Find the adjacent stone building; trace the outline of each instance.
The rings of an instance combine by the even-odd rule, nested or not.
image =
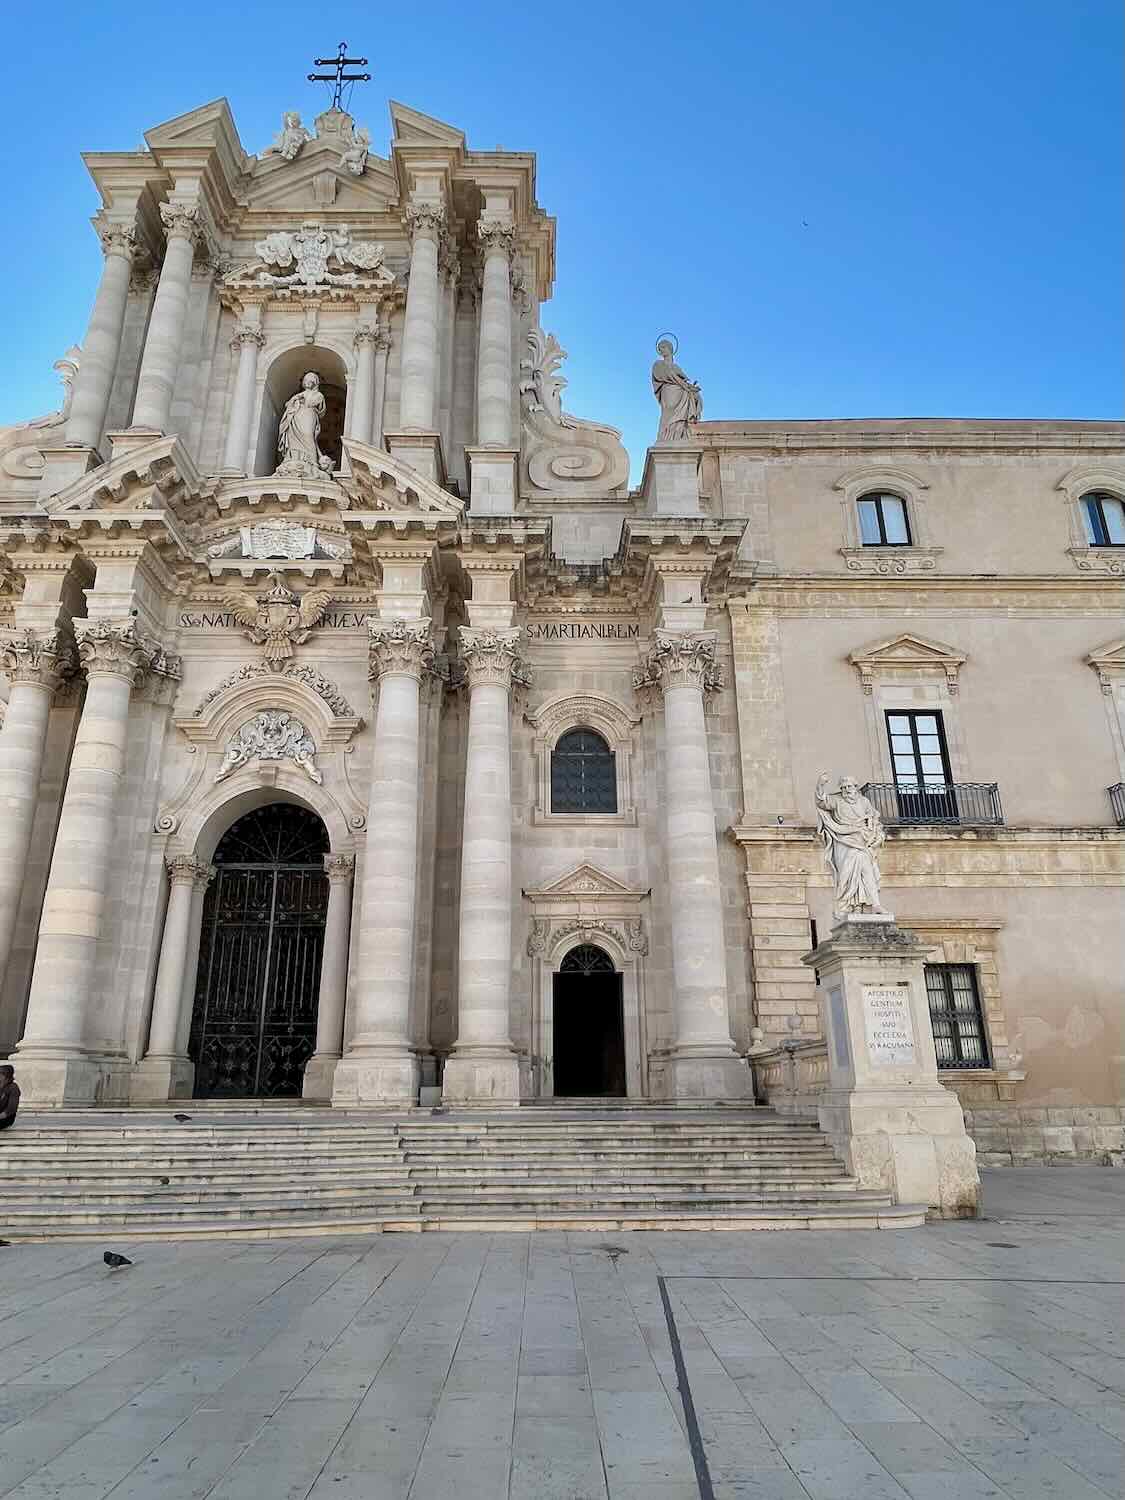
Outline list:
[[[1125,423],[937,420],[700,421],[671,344],[660,349],[661,432],[633,489],[618,432],[563,410],[560,345],[540,327],[555,271],[555,221],[537,205],[531,153],[472,150],[459,130],[396,104],[389,160],[337,109],[248,156],[222,100],[148,131],[145,150],[89,154],[106,263],[83,344],[63,359],[64,409],[0,433],[0,615],[5,713],[0,739],[0,1053],[13,1056],[28,1102],[62,1105],[291,1094],[346,1105],[407,1105],[439,1086],[450,1101],[499,1104],[544,1097],[735,1101],[752,1092],[745,1052],[818,1035],[816,976],[800,960],[831,926],[832,893],[814,828],[814,787],[822,770],[854,774],[884,815],[884,901],[932,950],[926,976],[938,1054],[985,1160],[1121,1151],[1125,1061]]]

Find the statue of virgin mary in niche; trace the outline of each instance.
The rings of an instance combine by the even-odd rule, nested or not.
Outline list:
[[[321,477],[332,473],[334,466],[332,459],[319,450],[318,441],[322,419],[327,407],[326,399],[320,388],[320,377],[314,372],[308,372],[303,377],[300,390],[286,403],[279,427],[278,451],[281,461],[275,473],[280,476],[302,478]]]

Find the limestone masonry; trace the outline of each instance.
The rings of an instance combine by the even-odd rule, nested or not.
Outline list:
[[[12,1057],[28,1106],[292,1095],[346,1106],[509,1105],[540,1098],[771,1102],[781,1113],[817,1119],[860,1182],[952,1214],[970,1209],[980,1160],[1115,1159],[1125,1145],[1125,423],[1034,420],[709,421],[667,335],[621,379],[654,384],[653,442],[635,489],[618,431],[563,409],[562,347],[540,324],[555,278],[555,221],[537,205],[533,154],[471,150],[460,130],[394,103],[389,158],[338,108],[306,127],[291,112],[271,149],[248,156],[223,99],[147,131],[145,149],[85,156],[103,204],[93,221],[106,255],[83,344],[62,358],[63,408],[0,433],[0,1054]],[[873,848],[844,838],[853,804]]]

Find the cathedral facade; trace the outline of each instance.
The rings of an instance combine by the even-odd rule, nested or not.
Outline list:
[[[344,1106],[509,1105],[545,1098],[747,1102],[775,1059],[815,1056],[823,1031],[816,971],[802,960],[833,925],[833,882],[816,829],[818,778],[851,776],[881,816],[883,903],[925,943],[932,1030],[945,1083],[959,1094],[983,1160],[1104,1156],[1125,1149],[1125,423],[918,420],[708,421],[668,339],[652,367],[655,440],[634,487],[618,431],[564,410],[560,343],[541,326],[555,271],[555,221],[537,205],[532,154],[472,151],[459,130],[396,104],[388,159],[335,107],[307,129],[291,114],[269,150],[249,156],[222,100],[148,131],[143,151],[89,154],[105,261],[84,343],[63,360],[64,408],[0,434],[0,695],[0,1054],[12,1057],[28,1103],[63,1106],[292,1096]]]

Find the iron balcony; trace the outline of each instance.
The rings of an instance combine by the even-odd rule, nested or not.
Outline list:
[[[914,783],[867,783],[862,790],[879,812],[885,825],[1002,826],[1004,821],[997,783]]]

